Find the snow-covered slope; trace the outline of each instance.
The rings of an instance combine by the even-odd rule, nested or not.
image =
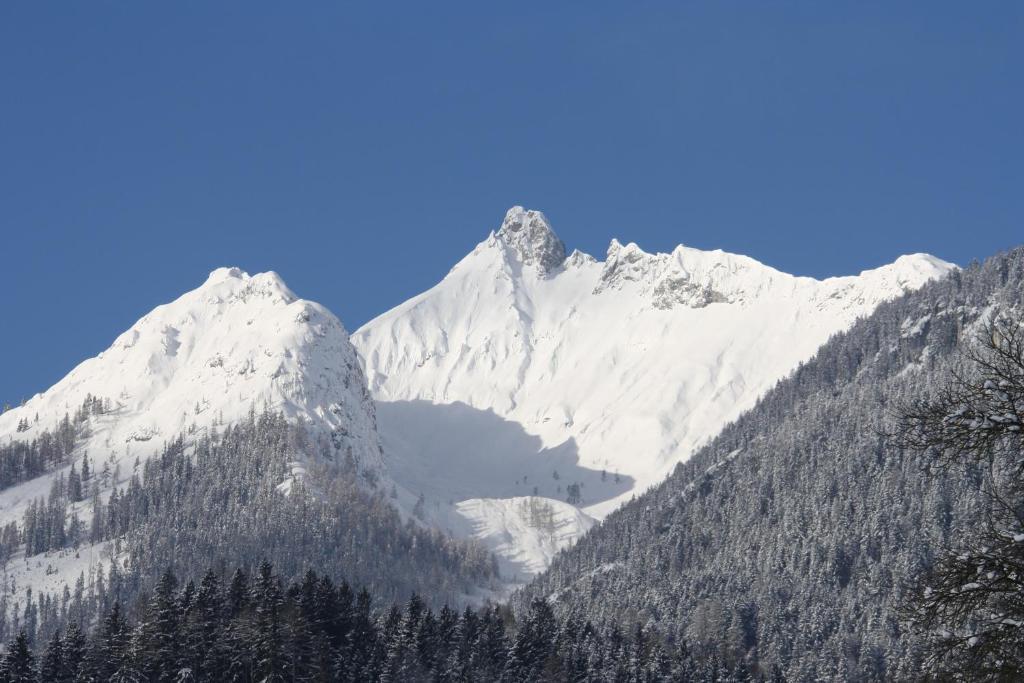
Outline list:
[[[892,264],[853,276],[819,280],[785,274],[744,256],[679,246],[671,254],[651,254],[613,240],[603,262],[575,250],[569,255],[541,212],[512,208],[498,231],[490,234],[435,287],[371,321],[352,335],[380,413],[380,429],[392,472],[409,490],[423,492],[427,509],[466,511],[461,500],[535,495],[566,501],[568,484],[581,483],[579,508],[599,519],[633,493],[656,482],[816,350],[827,339],[882,302],[949,272],[955,266],[923,253],[901,257]],[[499,551],[520,520],[502,529],[476,521],[477,534]],[[479,471],[479,491],[467,490],[467,472]],[[543,557],[532,557],[522,566],[543,564]],[[499,504],[475,502],[474,511]]]
[[[470,499],[457,503],[456,513],[467,522],[467,528],[461,531],[462,535],[484,540],[498,559],[501,572],[506,581],[514,583],[547,569],[556,553],[566,548],[597,522],[573,505],[557,500],[534,496],[501,498]]]
[[[306,471],[307,460],[325,453],[336,462],[350,453],[367,475],[375,476],[384,471],[374,409],[357,356],[340,321],[322,305],[297,298],[273,271],[251,276],[235,268],[217,268],[200,287],[149,313],[116,339],[109,349],[79,365],[52,388],[0,416],[0,444],[13,440],[30,441],[46,430],[52,430],[67,413],[73,416],[88,396],[98,397],[108,408],[83,423],[74,461],[87,451],[98,469],[105,464],[114,475],[102,495],[125,483],[137,457],[145,459],[181,433],[198,434],[213,426],[235,423],[254,409],[258,414],[266,408],[283,412],[287,418],[307,425],[316,453],[295,452],[295,475]],[[0,491],[0,524],[21,520],[28,502],[49,492],[53,478],[70,471],[70,461],[61,469]],[[52,591],[56,581],[74,580],[83,563],[41,556],[25,563],[18,581]],[[87,500],[72,507],[86,521],[92,510]],[[42,572],[43,564],[68,567],[68,572]]]

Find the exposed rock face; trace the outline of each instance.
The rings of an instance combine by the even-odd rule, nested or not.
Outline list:
[[[514,251],[523,265],[535,266],[541,274],[548,274],[560,267],[565,259],[565,246],[552,229],[542,212],[534,210],[527,210],[517,205],[508,211],[497,236],[507,247]]]

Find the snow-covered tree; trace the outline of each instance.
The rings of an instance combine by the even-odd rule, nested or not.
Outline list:
[[[950,381],[933,397],[909,403],[903,410],[898,442],[921,455],[932,469],[978,480],[982,506],[981,518],[958,538],[921,577],[905,608],[915,627],[924,631],[929,644],[930,663],[941,673],[1009,679],[1024,679],[1024,431],[1024,328],[1018,317],[997,316],[983,326],[975,344],[966,347],[964,363],[953,372]]]

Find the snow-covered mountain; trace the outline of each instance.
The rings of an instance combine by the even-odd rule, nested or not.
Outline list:
[[[858,276],[817,280],[786,275],[743,256],[679,247],[670,254],[647,254],[635,245],[613,241],[603,262],[576,251],[569,254],[542,214],[515,207],[500,227],[460,262],[439,285],[367,324],[349,339],[339,320],[321,305],[297,298],[274,272],[250,276],[235,268],[219,268],[198,288],[148,313],[98,356],[82,363],[52,388],[0,416],[0,445],[31,441],[89,405],[100,407],[75,422],[75,457],[64,456],[43,475],[27,477],[0,491],[0,525],[22,521],[31,502],[44,496],[85,452],[108,472],[100,498],[125,485],[136,466],[180,434],[201,435],[211,428],[240,422],[253,411],[278,410],[320,444],[306,452],[296,445],[291,479],[280,481],[283,492],[305,471],[314,450],[338,462],[349,455],[401,510],[460,537],[478,538],[497,553],[504,575],[514,580],[532,575],[625,499],[655,483],[827,340],[880,303],[948,272],[953,266],[926,255],[907,256]],[[35,556],[8,568],[9,575],[47,591],[57,590],[103,553],[93,547],[88,554],[62,552],[48,558],[46,572]],[[86,499],[71,505],[70,512],[87,524],[92,509]]]
[[[88,452],[97,471],[103,465],[112,473],[101,496],[127,483],[137,458],[146,459],[182,433],[197,435],[211,428],[239,422],[252,411],[279,410],[291,421],[304,423],[318,453],[339,461],[350,454],[369,478],[377,478],[384,468],[374,409],[356,353],[339,319],[321,305],[297,298],[273,271],[251,276],[234,267],[216,269],[200,287],[152,311],[116,339],[109,349],[82,363],[50,389],[0,416],[0,444],[37,439],[45,430],[52,430],[68,415],[74,416],[89,396],[105,407],[77,426],[76,455],[57,469],[0,491],[0,524],[22,520],[27,504],[50,491],[55,478],[64,475]],[[55,568],[44,575],[26,562],[20,580],[51,590],[76,577],[83,558],[52,557],[46,561]],[[313,454],[296,450],[292,478],[303,474]],[[92,511],[88,499],[73,506],[71,511],[87,522]],[[293,480],[281,481],[282,490],[287,491]]]
[[[338,451],[350,452],[365,467],[378,471],[382,466],[373,408],[356,354],[340,321],[322,305],[297,298],[275,272],[250,275],[236,268],[219,268],[198,288],[147,314],[114,341],[109,349],[80,364],[52,388],[0,416],[0,439],[31,439],[36,431],[53,427],[67,413],[73,414],[89,394],[110,403],[102,418],[91,422],[88,443],[134,455],[147,452],[146,444],[156,445],[192,429],[235,422],[252,410],[275,409],[329,437]],[[19,421],[27,420],[28,430],[21,434],[16,431]]]
[[[537,545],[515,499],[526,495],[557,502],[559,531],[554,544],[563,546],[630,496],[660,481],[671,470],[837,333],[884,302],[956,268],[930,255],[913,254],[859,275],[819,280],[785,274],[745,256],[678,246],[671,254],[643,252],[636,244],[612,240],[604,262],[575,250],[569,254],[542,213],[513,207],[498,230],[490,234],[436,286],[366,324],[352,335],[378,408],[379,425],[392,476],[409,491],[422,493],[426,507],[442,524],[483,538],[518,570],[529,573],[545,563],[544,553],[523,550]],[[582,514],[566,514],[565,500],[575,501]]]

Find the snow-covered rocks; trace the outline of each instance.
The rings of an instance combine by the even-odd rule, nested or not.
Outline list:
[[[565,259],[565,246],[554,232],[542,212],[533,210],[526,210],[520,206],[514,206],[507,212],[501,227],[496,234],[498,239],[516,254],[517,258],[525,265],[535,266],[540,273],[547,274],[558,268]]]
[[[646,254],[634,242],[624,246],[614,238],[608,248],[606,260],[594,293],[599,294],[607,290],[620,290],[628,283],[637,283],[640,290],[652,303],[654,307],[666,310],[678,305],[700,308],[712,303],[730,303],[734,301],[728,295],[715,289],[711,278],[705,272],[689,270],[682,257],[684,248],[680,247],[671,254]]]

